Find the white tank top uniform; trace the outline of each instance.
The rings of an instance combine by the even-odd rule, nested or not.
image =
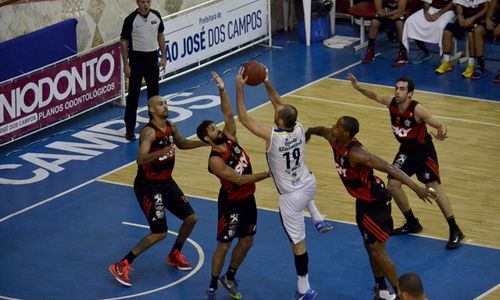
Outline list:
[[[316,179],[305,163],[304,155],[306,142],[304,128],[298,121],[291,132],[273,128],[269,148],[266,153],[267,160],[270,171],[279,195],[279,204],[280,212],[285,230],[288,235],[293,242],[297,243],[305,239],[305,235],[304,210],[313,198],[316,190]]]

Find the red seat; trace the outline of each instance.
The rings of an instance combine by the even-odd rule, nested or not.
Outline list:
[[[376,12],[373,1],[368,1],[366,2],[361,2],[353,6],[348,9],[348,13],[354,17],[355,19],[359,19],[359,21],[355,21],[360,27],[360,44],[354,47],[355,51],[359,50],[367,46],[367,42],[365,39],[365,26],[370,23],[365,24],[365,22],[370,20],[374,17]]]
[[[358,18],[372,19],[375,15],[375,10],[374,3],[370,1],[368,2],[361,2],[353,6],[348,9],[348,13],[352,15],[353,17]]]

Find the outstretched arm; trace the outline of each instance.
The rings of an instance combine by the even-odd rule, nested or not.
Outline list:
[[[211,72],[212,77],[214,80],[219,91],[221,102],[221,108],[223,115],[225,124],[224,129],[225,134],[230,137],[235,138],[236,132],[236,127],[231,105],[230,102],[229,97],[225,89],[224,82],[220,76],[215,72]]]
[[[310,141],[311,135],[317,135],[322,137],[329,141],[331,143],[335,142],[335,138],[331,129],[323,126],[318,126],[316,127],[312,127],[307,129],[306,134],[305,132],[306,142]]]
[[[447,138],[447,130],[446,126],[442,123],[433,115],[427,111],[425,109],[421,104],[418,104],[415,108],[414,113],[415,111],[415,116],[417,121],[422,120],[427,124],[437,130],[436,134],[432,132],[431,133],[437,140],[441,140],[441,141]]]
[[[269,148],[271,136],[271,128],[262,124],[258,122],[248,115],[244,100],[244,86],[247,78],[243,78],[243,72],[245,68],[241,67],[236,78],[236,98],[238,119],[249,131],[266,141],[266,149]]]
[[[409,187],[417,194],[419,198],[425,202],[433,203],[431,201],[432,199],[437,200],[436,194],[430,189],[425,187],[421,187],[416,183],[407,175],[384,160],[368,151],[364,147],[360,146],[361,147],[354,147],[350,150],[349,155],[349,160],[352,165],[361,164],[385,173],[391,176],[400,181]]]
[[[263,180],[270,177],[270,172],[262,172],[254,174],[238,174],[234,169],[230,167],[219,157],[215,156],[211,156],[209,160],[209,168],[214,174],[227,180],[238,185],[253,183]]]
[[[370,90],[365,89],[360,86],[355,76],[351,73],[350,72],[347,76],[347,77],[351,82],[352,87],[367,97],[375,101],[388,107],[392,99],[392,97],[385,95],[379,95],[374,92]]]
[[[204,146],[208,146],[209,145],[198,140],[188,140],[181,136],[174,124],[170,122],[174,129],[174,142],[176,146],[180,149],[192,149]]]

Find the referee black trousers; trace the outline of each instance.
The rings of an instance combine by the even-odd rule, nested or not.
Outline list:
[[[159,94],[159,69],[157,51],[154,52],[134,52],[130,54],[129,61],[131,72],[129,80],[129,86],[124,117],[127,133],[134,133],[136,124],[138,104],[143,77],[147,85],[147,93],[148,99],[151,97]]]

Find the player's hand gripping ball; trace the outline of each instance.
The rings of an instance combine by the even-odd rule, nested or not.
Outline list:
[[[251,60],[243,64],[244,69],[243,78],[248,77],[246,83],[247,85],[252,86],[256,86],[260,84],[265,80],[266,76],[266,67],[258,61]]]

